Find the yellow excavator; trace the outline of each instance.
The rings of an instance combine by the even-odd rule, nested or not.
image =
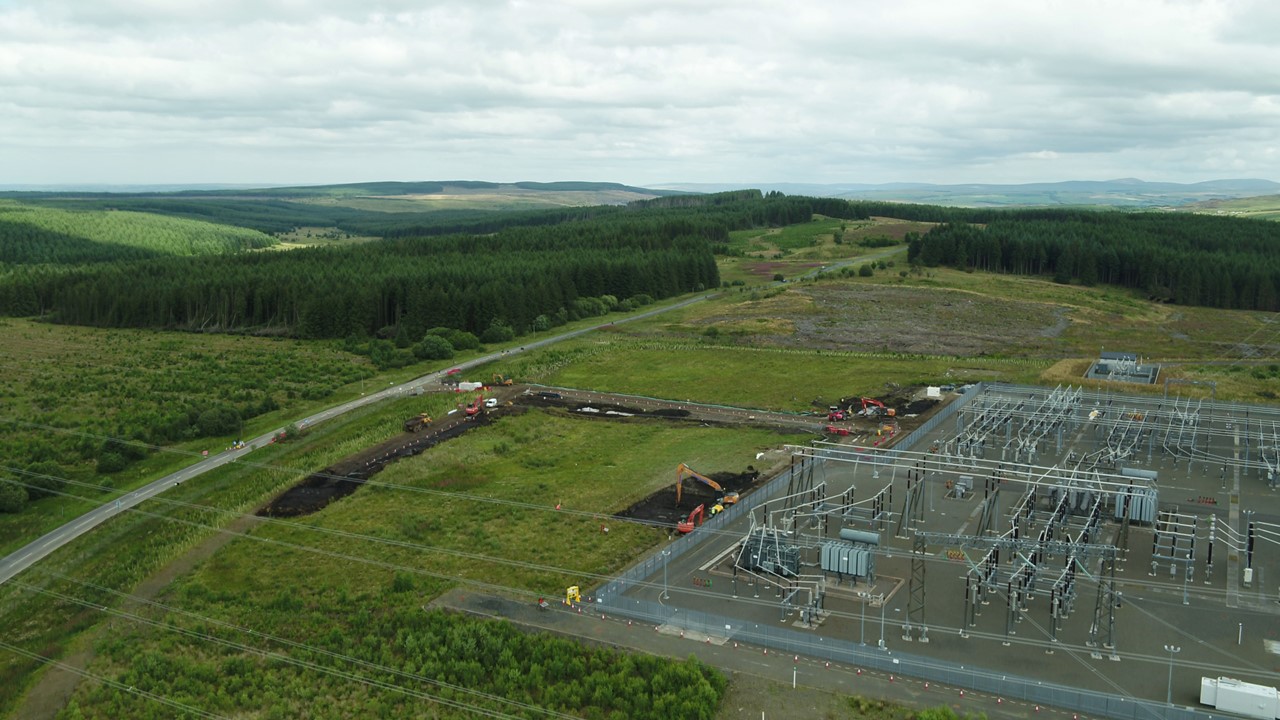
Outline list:
[[[681,503],[683,484],[686,478],[692,478],[706,485],[721,495],[716,504],[721,505],[728,505],[736,503],[739,499],[739,493],[734,491],[726,492],[720,484],[706,476],[694,471],[682,462],[677,468],[675,485],[677,497],[677,506]]]

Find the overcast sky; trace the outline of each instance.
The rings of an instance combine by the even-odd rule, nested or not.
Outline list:
[[[439,3],[419,0],[0,0],[0,184],[91,183],[320,183],[377,180],[599,180],[641,185],[668,182],[1023,182],[1128,177],[1179,182],[1248,177],[1280,180],[1280,1],[1094,0],[927,1],[581,0],[566,2],[467,0]]]

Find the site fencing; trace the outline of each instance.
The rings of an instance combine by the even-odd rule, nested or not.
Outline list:
[[[597,608],[635,621],[672,627],[688,633],[699,633],[718,642],[736,642],[766,648],[775,652],[891,674],[909,676],[969,691],[984,693],[1006,699],[1060,708],[1090,715],[1129,720],[1209,720],[1214,716],[1197,708],[1173,706],[1162,703],[1080,689],[879,648],[879,640],[900,625],[891,621],[886,624],[878,613],[868,613],[863,620],[866,644],[820,636],[803,631],[744,621],[728,616],[673,607],[640,598],[624,596],[625,585],[612,583],[597,594]]]
[[[717,641],[745,643],[785,654],[913,677],[962,689],[1119,720],[1211,720],[1214,716],[1196,708],[1177,706],[1039,681],[881,648],[880,643],[888,626],[899,627],[901,622],[887,624],[879,611],[860,617],[860,641],[870,638],[870,642],[854,642],[744,620],[724,615],[680,608],[629,595],[630,591],[643,588],[658,597],[658,573],[664,573],[664,565],[699,546],[703,538],[720,531],[784,489],[793,478],[791,466],[740,502],[709,518],[698,531],[673,540],[595,591],[595,607],[632,620],[697,633]],[[895,444],[907,450],[983,392],[985,384],[972,385],[956,400]],[[871,455],[877,463],[892,464],[898,456],[892,448]]]

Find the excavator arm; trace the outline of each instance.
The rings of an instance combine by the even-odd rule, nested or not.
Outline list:
[[[723,487],[713,480],[693,470],[681,462],[677,469],[675,486],[677,495],[677,506],[681,502],[683,483],[686,478],[691,478],[695,479],[711,488],[718,493],[723,493]]]

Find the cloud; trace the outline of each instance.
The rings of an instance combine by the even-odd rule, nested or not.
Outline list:
[[[1269,3],[1051,1],[1042,3],[812,2],[784,6],[763,0],[510,2],[426,3],[418,1],[258,0],[176,3],[159,0],[3,0],[0,14],[0,182],[274,182],[471,177],[487,179],[605,179],[636,183],[670,181],[1021,181],[1128,176],[1183,181],[1274,172],[1280,125],[1280,51],[1261,29],[1277,26]],[[100,161],[119,152],[131,159],[119,165]]]

